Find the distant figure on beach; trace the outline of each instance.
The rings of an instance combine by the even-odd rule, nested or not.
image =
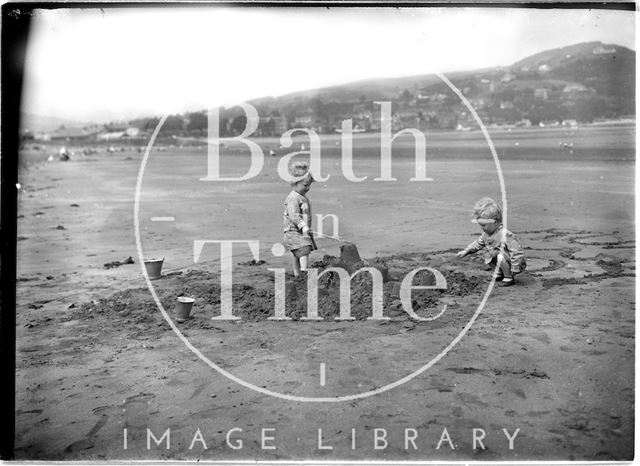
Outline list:
[[[62,146],[59,151],[58,156],[59,160],[66,161],[68,161],[70,157],[69,153],[66,148],[65,146]]]
[[[70,159],[70,155],[65,146],[62,146],[58,152],[57,154],[50,155],[47,159],[48,162],[59,161],[69,161]]]
[[[561,142],[558,144],[561,145],[563,151],[566,155],[566,153],[573,154],[573,143]]]
[[[284,204],[284,244],[293,255],[294,275],[297,277],[308,269],[309,261],[309,254],[316,249],[311,230],[311,208],[309,200],[306,196],[314,179],[309,170],[309,166],[304,162],[297,162],[289,169],[290,175],[296,179],[291,182],[292,190],[287,197]]]
[[[502,226],[502,209],[493,199],[486,197],[479,200],[474,207],[474,217],[471,222],[478,224],[482,230],[480,237],[470,244],[456,255],[461,258],[469,254],[482,250],[488,270],[494,269],[498,264],[499,270],[495,276],[500,286],[510,286],[515,284],[515,275],[525,270],[526,264],[522,247],[517,236]]]

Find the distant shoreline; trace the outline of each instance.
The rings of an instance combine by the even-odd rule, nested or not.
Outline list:
[[[585,129],[615,127],[617,128],[636,127],[636,119],[620,119],[580,124],[576,127],[558,125],[541,127],[540,126],[522,127],[511,125],[487,126],[488,133],[526,133],[556,131],[578,131]],[[125,146],[133,146],[138,147],[147,145],[148,138],[137,138],[135,139],[123,139],[108,141],[72,140],[26,140],[22,142],[23,146],[32,145],[58,147],[64,145],[75,147],[83,147],[90,146],[103,147],[114,146],[118,147]],[[438,129],[423,131],[427,135],[448,137],[452,136],[479,135],[483,134],[480,129],[458,130],[446,130]],[[280,136],[262,136],[260,137],[249,137],[250,140],[257,142],[276,143],[280,140]],[[368,139],[380,133],[375,131],[356,133],[351,136],[355,139]],[[323,140],[340,140],[341,133],[322,133],[317,135]],[[157,139],[165,144],[169,142],[176,146],[180,145],[173,136],[164,136]],[[194,141],[191,145],[196,147],[205,145],[204,137],[193,137]],[[303,141],[308,138],[303,134],[293,134],[293,141]]]

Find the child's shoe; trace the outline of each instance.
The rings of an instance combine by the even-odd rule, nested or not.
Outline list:
[[[501,282],[498,285],[502,287],[513,286],[515,283],[515,278],[511,277],[509,278],[503,278]]]

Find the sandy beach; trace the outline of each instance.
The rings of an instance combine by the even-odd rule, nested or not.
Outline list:
[[[364,265],[383,264],[388,273],[384,283],[383,308],[390,320],[366,320],[371,311],[371,281],[363,276],[352,281],[354,321],[336,321],[338,282],[326,274],[320,284],[320,322],[303,321],[306,288],[291,277],[290,255],[275,257],[271,247],[282,240],[282,204],[290,188],[276,173],[279,157],[266,157],[260,175],[246,182],[201,182],[206,170],[206,148],[174,148],[151,152],[140,191],[140,237],[144,258],[164,258],[163,277],[151,283],[165,309],[172,316],[177,295],[195,297],[191,319],[176,326],[203,357],[250,385],[290,397],[345,397],[382,388],[422,368],[452,342],[489,296],[466,335],[432,367],[399,386],[365,398],[332,402],[291,401],[251,389],[224,377],[184,344],[161,314],[144,279],[136,247],[133,210],[136,182],[143,155],[135,151],[73,156],[70,161],[48,163],[27,146],[21,155],[17,255],[16,458],[22,460],[389,460],[517,461],[522,460],[626,461],[633,458],[635,335],[635,127],[584,128],[578,129],[492,131],[506,187],[509,229],[519,235],[529,265],[514,287],[489,289],[491,272],[483,270],[480,254],[456,260],[455,254],[481,233],[470,221],[472,204],[483,195],[501,200],[498,172],[480,133],[444,133],[428,138],[428,183],[409,182],[414,170],[410,140],[394,145],[394,182],[372,182],[380,171],[378,142],[370,134],[354,140],[355,173],[369,177],[364,183],[347,182],[340,172],[340,138],[323,138],[323,174],[332,178],[314,184],[309,194],[315,213],[339,218],[339,236],[357,245]],[[260,262],[254,264],[248,246],[233,247],[233,308],[240,321],[211,320],[220,313],[220,253],[210,244],[194,264],[194,240],[259,240]],[[432,318],[446,306],[441,318],[421,322],[410,318],[399,303],[400,282],[417,267],[436,268],[447,280],[448,289],[417,292],[413,303],[419,315]],[[287,312],[293,321],[273,321],[275,274],[271,269],[286,267]],[[310,261],[321,269],[340,260],[340,242],[320,238]],[[231,147],[222,153],[222,169],[230,176],[247,172],[248,156]],[[558,147],[566,139],[576,147],[570,155]],[[134,263],[106,268],[105,264],[130,258]],[[266,154],[279,141],[260,140]],[[174,221],[152,221],[153,217],[172,217]]]

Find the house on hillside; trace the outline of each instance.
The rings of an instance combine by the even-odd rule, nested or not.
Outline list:
[[[550,71],[550,69],[549,65],[545,64],[543,64],[538,67],[538,71],[541,73],[546,73]]]
[[[273,121],[274,131],[276,135],[280,135],[288,130],[288,121],[286,116],[272,116],[271,119]]]
[[[139,137],[141,132],[139,128],[133,127],[129,127],[124,131],[125,135],[123,136],[135,138],[133,137]]]
[[[313,116],[310,112],[306,112],[301,114],[296,114],[294,118],[293,127],[309,127],[311,124],[313,120]]]
[[[49,141],[51,140],[51,136],[50,133],[44,132],[38,132],[34,134],[34,139],[38,141]]]
[[[419,124],[419,119],[418,112],[414,109],[402,109],[395,112],[394,111],[392,127],[394,122],[396,128],[405,128],[409,127],[416,128]]]
[[[563,88],[562,93],[563,98],[571,100],[578,100],[595,93],[595,89],[583,85],[578,83],[568,84]]]
[[[593,50],[592,53],[596,55],[611,54],[615,53],[616,49],[613,47],[609,47],[609,48],[602,45],[600,45]]]
[[[539,126],[542,127],[556,127],[560,126],[560,122],[556,120],[546,120],[539,122]]]
[[[583,92],[587,91],[587,87],[581,84],[577,83],[573,83],[565,86],[562,91],[564,93]]]
[[[578,128],[578,124],[577,120],[573,119],[566,119],[568,120],[563,120],[561,124],[563,127],[567,127],[572,129],[576,129]]]
[[[104,126],[105,131],[110,132],[115,132],[124,131],[129,127],[129,123],[124,121],[115,121],[109,123]]]
[[[356,112],[363,112],[367,110],[370,106],[370,104],[366,102],[360,102],[362,103],[358,103],[353,106],[353,111]]]
[[[288,122],[287,117],[273,114],[267,117],[260,117],[259,125],[255,135],[262,136],[278,136],[287,131],[288,129]]]
[[[487,107],[487,100],[482,98],[471,98],[473,99],[469,99],[469,100],[473,107],[477,110],[483,109]]]
[[[500,80],[503,83],[507,83],[515,79],[515,77],[512,73],[507,71],[502,77]]]
[[[101,133],[96,136],[96,140],[99,141],[109,141],[121,139],[125,134],[125,131],[119,131],[115,132],[109,132]]]
[[[90,139],[97,135],[99,131],[96,127],[82,128],[66,128],[62,127],[50,133],[50,140],[63,140],[67,141],[80,140],[85,140]]]
[[[534,92],[534,97],[540,99],[547,100],[549,95],[549,93],[548,89],[544,88],[536,88]]]

